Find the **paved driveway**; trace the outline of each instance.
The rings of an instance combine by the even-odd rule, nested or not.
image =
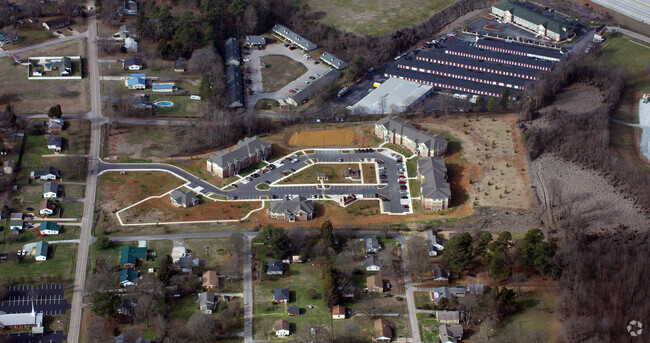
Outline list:
[[[66,337],[65,336],[62,331],[48,331],[41,335],[32,335],[31,332],[24,332],[20,333],[8,334],[8,342],[13,343],[58,343],[63,342]]]
[[[33,286],[29,285],[7,286],[7,294],[4,300],[0,304],[0,310],[9,313],[18,313],[31,312],[32,304],[37,312],[42,312],[46,315],[64,314],[71,306],[64,297],[63,285],[58,284]]]
[[[250,74],[244,74],[244,77],[253,80],[250,86],[255,94],[246,96],[246,106],[249,110],[253,110],[255,103],[261,98],[270,98],[279,100],[285,98],[290,94],[289,90],[296,88],[302,89],[306,86],[305,81],[309,80],[309,76],[316,74],[323,74],[332,68],[322,62],[316,65],[313,61],[319,61],[319,57],[312,53],[306,53],[313,57],[310,59],[304,59],[305,52],[299,49],[290,50],[281,43],[268,45],[265,50],[258,50],[256,47],[249,50],[243,50],[250,52],[250,55],[243,55],[243,58],[252,60],[249,62],[243,62],[243,67],[247,67],[251,72]],[[262,86],[261,63],[260,58],[267,55],[280,55],[288,57],[303,64],[308,70],[296,80],[290,83],[276,92],[264,93]]]

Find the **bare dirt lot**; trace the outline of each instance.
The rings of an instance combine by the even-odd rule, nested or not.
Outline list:
[[[313,130],[294,133],[289,140],[289,145],[311,147],[334,146],[345,146],[349,145],[354,141],[355,133],[353,129],[333,129],[329,130]]]
[[[259,209],[263,202],[250,202],[232,201],[228,202],[216,201],[208,201],[189,208],[177,208],[170,203],[168,195],[160,198],[156,198],[148,200],[129,209],[120,214],[125,223],[139,223],[193,221],[220,220],[234,220],[241,219],[252,210]]]
[[[108,138],[108,155],[112,157],[117,157],[121,159],[137,159],[160,160],[178,155],[180,148],[178,142],[182,142],[191,133],[191,128],[187,127],[161,126],[154,126],[132,125],[120,124],[118,128],[112,128],[110,136]]]

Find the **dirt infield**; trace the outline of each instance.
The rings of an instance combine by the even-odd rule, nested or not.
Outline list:
[[[304,147],[340,146],[349,145],[353,143],[355,137],[355,133],[353,129],[349,129],[344,129],[319,130],[309,131],[303,131],[295,133],[290,137],[289,142],[290,145]]]

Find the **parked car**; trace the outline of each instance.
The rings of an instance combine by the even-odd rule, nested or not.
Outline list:
[[[287,43],[284,43],[283,45],[284,47],[288,47],[291,45]]]
[[[253,73],[249,70],[247,70],[245,71],[243,72],[247,74]]]
[[[246,55],[250,55],[250,52],[247,51],[242,54]]]
[[[66,29],[71,32],[74,30],[70,27],[67,27]]]
[[[243,59],[244,62],[249,62],[252,60],[248,59]]]
[[[289,48],[290,50],[294,50],[297,48],[294,46],[290,46]]]
[[[246,84],[252,84],[252,80],[250,79],[246,79],[245,83],[246,81]]]
[[[288,90],[291,92],[289,93],[295,93],[297,92],[293,89]]]
[[[295,163],[299,162],[299,160],[298,159],[294,159],[290,162]]]
[[[314,61],[315,66],[316,65],[320,64],[320,62],[318,61]]]

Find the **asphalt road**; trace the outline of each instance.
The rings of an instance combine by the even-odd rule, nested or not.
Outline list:
[[[251,240],[254,236],[247,235],[244,240],[243,255],[243,272],[244,318],[244,343],[252,343],[253,341],[252,327],[253,323],[253,295],[252,272],[251,255],[250,257],[251,249]]]
[[[593,2],[604,7],[611,9],[624,15],[641,22],[646,24],[650,24],[650,2],[647,0],[590,0]]]
[[[89,34],[89,31],[83,33],[75,35],[68,36],[64,38],[60,38],[54,39],[41,43],[12,50],[4,51],[0,48],[0,57],[8,56],[6,55],[11,54],[16,54],[31,50],[49,46],[58,44],[73,40],[80,38],[87,38]]]
[[[609,26],[608,25],[607,30],[616,31],[624,34],[636,39],[643,41],[647,43],[650,43],[650,37],[642,35],[638,33],[618,27],[613,27]]]

